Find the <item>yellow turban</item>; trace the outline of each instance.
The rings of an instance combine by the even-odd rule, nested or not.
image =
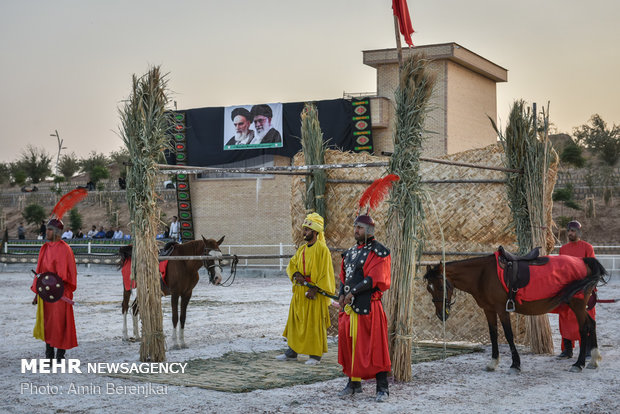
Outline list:
[[[302,226],[307,227],[317,232],[319,240],[324,241],[324,237],[323,233],[324,229],[324,221],[323,217],[316,213],[310,213],[305,219]]]

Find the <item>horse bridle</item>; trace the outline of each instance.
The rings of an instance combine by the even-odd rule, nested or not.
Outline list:
[[[223,271],[221,263],[222,259],[216,255],[211,259],[203,259],[203,265],[208,271],[211,282],[212,282],[215,275],[215,269],[217,266],[220,270],[221,274]],[[218,252],[220,257],[222,256],[221,251],[216,249],[212,249],[205,247],[204,256],[211,256],[211,252]],[[208,262],[213,261],[213,264],[209,265]]]
[[[453,285],[452,284],[448,279],[445,280],[446,284],[446,297],[443,299],[432,299],[433,304],[434,303],[444,303],[445,307],[446,310],[450,310],[451,306],[455,303],[456,292]],[[454,299],[450,302],[448,295],[448,291],[452,291],[452,299]],[[441,275],[437,275],[437,278],[442,279]]]

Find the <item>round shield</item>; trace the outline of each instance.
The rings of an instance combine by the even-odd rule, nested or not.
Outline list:
[[[46,272],[39,275],[37,281],[36,285],[37,293],[44,301],[48,302],[53,303],[61,299],[63,295],[64,291],[64,283],[62,279],[57,275],[50,272]]]

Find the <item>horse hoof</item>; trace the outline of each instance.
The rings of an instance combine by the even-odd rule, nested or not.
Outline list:
[[[486,366],[486,371],[491,372],[497,371],[496,370],[497,368],[499,363],[498,359],[492,359]]]
[[[130,340],[130,338],[128,337],[122,337],[122,341],[125,342],[129,342]]]
[[[181,344],[179,347],[179,349],[186,349],[189,347],[185,344]]]
[[[170,349],[174,350],[178,350],[182,348],[177,344],[174,344]]]
[[[582,372],[582,368],[581,366],[573,365],[569,370],[569,372]]]
[[[521,373],[521,369],[516,367],[511,367],[509,371],[510,374],[512,375],[516,375]]]
[[[597,369],[599,367],[598,362],[590,362],[586,367],[586,368],[591,369]]]

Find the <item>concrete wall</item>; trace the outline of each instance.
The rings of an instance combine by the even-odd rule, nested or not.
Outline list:
[[[447,153],[454,153],[473,148],[482,147],[495,143],[497,136],[487,116],[491,117],[495,122],[497,117],[496,102],[496,86],[495,82],[454,62],[446,61],[447,71],[446,93],[447,97]]]
[[[190,184],[196,238],[202,235],[208,238],[218,238],[225,234],[225,244],[292,244],[290,209],[291,187],[291,175],[271,175],[264,178],[207,179],[193,179]],[[290,160],[285,157],[275,157],[274,165],[290,165]]]

